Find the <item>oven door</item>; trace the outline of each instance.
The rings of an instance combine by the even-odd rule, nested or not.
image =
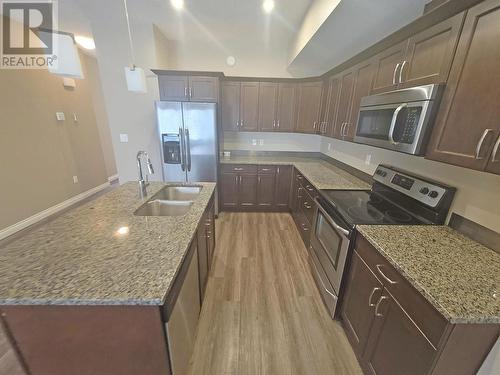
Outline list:
[[[311,235],[310,251],[314,253],[322,268],[327,279],[323,284],[330,283],[338,297],[341,282],[350,242],[349,236],[350,232],[335,222],[331,217],[323,208],[320,203],[316,201],[316,208]]]
[[[361,107],[358,118],[358,122],[356,131],[355,142],[366,144],[412,154],[421,154],[424,150],[424,140],[430,119],[429,116],[429,109],[430,101],[417,101],[419,102],[401,103],[373,106]]]

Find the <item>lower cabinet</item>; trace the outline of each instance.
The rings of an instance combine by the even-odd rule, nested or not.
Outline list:
[[[443,316],[365,239],[358,235],[356,241],[341,310],[344,329],[365,374],[390,375],[443,375],[447,374],[467,375],[476,373],[500,333],[500,326],[493,324],[452,324]]]
[[[210,268],[212,262],[214,247],[215,249],[215,223],[214,198],[212,198],[209,203],[208,208],[203,215],[197,231],[197,243],[199,279],[200,297],[200,303],[203,301]]]
[[[220,182],[221,180],[220,199],[222,210],[231,211],[286,211],[289,209],[291,181],[291,166],[282,166],[232,165],[222,165]]]
[[[318,195],[317,191],[312,185],[298,170],[294,169],[293,172],[293,191],[291,203],[292,215],[298,230],[306,247],[309,247],[310,233],[312,229],[313,219],[314,217],[315,199]]]

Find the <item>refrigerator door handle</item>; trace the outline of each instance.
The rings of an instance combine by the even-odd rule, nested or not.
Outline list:
[[[181,168],[183,172],[186,170],[185,159],[185,148],[184,135],[182,127],[179,127],[180,148]]]
[[[191,171],[191,155],[190,142],[189,129],[186,128],[185,131],[185,147],[187,158],[187,170],[190,171]]]

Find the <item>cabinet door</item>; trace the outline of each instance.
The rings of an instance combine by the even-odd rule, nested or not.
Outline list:
[[[191,76],[189,79],[189,89],[190,101],[199,102],[218,102],[218,77]]]
[[[500,4],[498,0],[483,1],[469,10],[466,19],[438,115],[427,151],[427,158],[478,170],[484,170],[491,159],[491,154],[500,130],[500,113],[499,109],[500,97]]]
[[[397,89],[399,76],[399,69],[404,58],[408,41],[404,41],[380,53],[375,59],[375,74],[372,93],[378,93]]]
[[[221,173],[221,194],[222,208],[229,209],[235,209],[238,205],[238,195],[239,181],[239,177],[237,173]]]
[[[309,133],[315,133],[319,131],[319,118],[321,106],[322,92],[323,85],[322,81],[317,81],[315,82],[308,82],[300,84],[299,89],[299,100],[298,111],[297,126],[296,128],[298,132]]]
[[[488,162],[486,169],[486,171],[497,174],[500,174],[500,132],[499,132],[493,148],[493,150]],[[500,123],[500,116],[496,116],[499,120]]]
[[[258,174],[257,195],[257,204],[259,208],[265,208],[269,209],[273,208],[274,204],[275,188],[275,183],[276,179],[275,174]]]
[[[239,130],[240,106],[240,82],[224,82],[222,85],[221,110],[221,122],[223,130],[230,131],[235,131]]]
[[[239,174],[239,187],[238,191],[239,205],[240,208],[245,209],[255,208],[257,203],[257,175],[249,174]]]
[[[208,261],[209,257],[208,250],[207,232],[208,216],[208,211],[202,217],[197,231],[198,259],[199,284],[200,294],[200,303],[202,303],[204,296],[206,284],[208,276]]]
[[[338,107],[340,96],[339,97],[340,92],[341,84],[339,75],[334,77],[330,78],[329,82],[329,86],[325,121],[326,122],[324,131],[328,137],[333,137],[335,128]]]
[[[278,95],[277,112],[276,119],[277,121],[275,130],[285,132],[293,132],[295,125],[297,87],[296,84],[290,83],[280,83],[279,86]]]
[[[276,111],[278,95],[278,84],[270,82],[261,82],[259,85],[259,131],[272,131],[276,130]]]
[[[383,294],[377,302],[376,307],[377,316],[369,337],[364,359],[366,371],[371,374],[384,375],[415,375],[428,374],[436,355],[436,350],[394,298],[385,290]]]
[[[354,86],[354,81],[355,75],[353,70],[349,70],[341,75],[341,80],[340,97],[338,106],[336,119],[335,123],[334,136],[336,138],[342,139],[345,133],[345,129],[349,121],[350,107],[352,99],[353,90]]]
[[[436,83],[446,82],[454,56],[464,18],[465,12],[461,13],[422,32],[417,34],[409,39],[406,55],[400,70],[401,82],[400,87],[408,87]]]
[[[349,118],[345,126],[343,139],[353,141],[356,131],[360,105],[362,97],[369,95],[372,87],[374,71],[374,66],[373,61],[368,61],[358,65],[355,69],[355,74],[356,74],[351,105]]]
[[[187,76],[163,75],[158,76],[160,91],[160,100],[169,101],[189,101],[189,97],[188,78]]]
[[[241,85],[240,110],[240,131],[258,131],[259,106],[259,82],[242,82]]]
[[[276,177],[275,204],[275,208],[285,210],[289,207],[290,201],[290,193],[292,177],[292,166],[278,166],[276,170]]]
[[[214,254],[215,247],[216,241],[215,215],[215,199],[212,197],[212,201],[208,210],[206,231],[208,251],[208,272],[210,271]]]
[[[358,357],[361,357],[365,348],[373,321],[375,317],[374,312],[375,304],[382,294],[383,285],[364,262],[357,252],[354,252],[349,277],[347,283],[347,287],[341,312],[344,323],[345,330],[351,344]]]

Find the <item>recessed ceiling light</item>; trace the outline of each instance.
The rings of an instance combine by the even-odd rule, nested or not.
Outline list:
[[[83,48],[89,50],[93,50],[96,48],[94,40],[92,38],[78,35],[76,35],[75,38],[76,43]]]
[[[117,236],[118,235],[123,235],[121,236],[128,234],[129,232],[129,227],[125,226],[121,227],[116,231]]]
[[[171,4],[175,9],[179,10],[183,9],[184,5],[184,0],[170,0]]]
[[[264,0],[263,5],[262,3],[263,10],[267,13],[271,13],[274,8],[275,4],[273,0]]]

